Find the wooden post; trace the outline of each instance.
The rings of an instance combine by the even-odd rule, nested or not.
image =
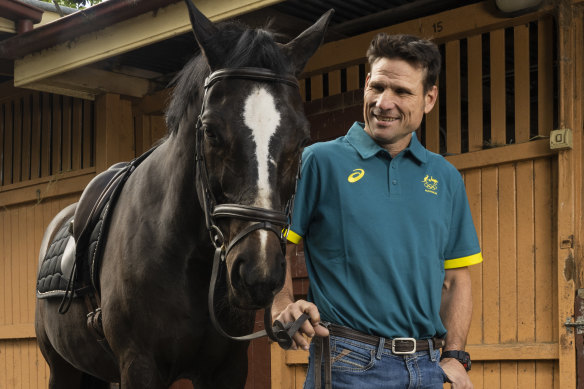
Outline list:
[[[106,170],[113,164],[122,161],[129,161],[135,157],[134,133],[134,127],[132,113],[131,102],[127,100],[121,99],[118,94],[108,94],[97,96],[95,104],[96,144],[96,170],[98,173]]]
[[[581,199],[574,195],[577,187],[581,190],[582,158],[581,134],[582,128],[581,114],[582,106],[582,92],[577,89],[577,84],[582,82],[581,64],[577,65],[578,52],[582,50],[581,44],[582,24],[578,19],[582,14],[576,8],[571,0],[560,0],[558,4],[558,55],[559,127],[572,129],[574,136],[573,148],[560,151],[558,155],[558,196],[556,253],[558,262],[558,294],[559,366],[560,374],[558,388],[576,387],[576,355],[574,330],[565,326],[566,321],[574,321],[574,300],[579,283],[579,270],[582,266],[582,258],[575,258],[575,247],[582,243],[575,241],[578,237],[575,220],[581,220],[577,212],[581,213]],[[578,67],[581,73],[575,72]],[[578,225],[578,232],[582,228]]]

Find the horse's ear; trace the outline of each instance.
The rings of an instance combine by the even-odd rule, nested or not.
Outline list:
[[[295,67],[295,72],[297,76],[302,72],[308,60],[316,51],[323,42],[325,33],[329,22],[335,10],[331,9],[321,16],[318,21],[304,31],[296,38],[285,45],[283,47],[284,52],[293,63]]]
[[[184,0],[189,10],[189,16],[195,38],[203,54],[207,60],[208,65],[212,69],[216,68],[222,55],[219,48],[213,44],[213,38],[218,32],[218,30],[214,24],[202,13],[198,10],[191,0]]]

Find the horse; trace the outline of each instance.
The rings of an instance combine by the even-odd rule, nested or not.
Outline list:
[[[245,335],[253,330],[255,311],[269,306],[284,283],[286,267],[283,245],[303,147],[309,139],[309,127],[296,79],[322,42],[332,10],[288,43],[280,43],[277,34],[264,29],[253,29],[236,22],[212,23],[192,3],[186,0],[194,36],[200,51],[178,73],[166,112],[168,134],[157,146],[134,162],[117,166],[100,175],[84,191],[79,202],[66,207],[51,221],[44,235],[39,254],[39,269],[43,266],[57,235],[65,247],[60,265],[65,291],[37,293],[35,329],[40,349],[50,368],[49,388],[105,388],[117,381],[123,389],[167,388],[178,379],[190,379],[195,388],[244,388],[247,376],[247,346]],[[104,207],[96,207],[104,197],[102,188],[115,188]],[[88,218],[94,217],[100,208],[95,229],[87,236]],[[80,262],[91,247],[95,262]],[[89,284],[77,284],[86,270],[89,274]],[[72,255],[74,263],[64,261]]]

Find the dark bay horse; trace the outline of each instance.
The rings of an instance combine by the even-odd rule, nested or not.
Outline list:
[[[179,74],[167,112],[168,135],[128,176],[109,212],[109,226],[94,287],[96,300],[100,304],[103,335],[101,345],[87,327],[88,299],[74,297],[66,314],[58,314],[61,298],[37,298],[35,327],[39,346],[50,367],[50,388],[106,388],[109,382],[120,382],[123,389],[167,388],[178,378],[191,379],[195,388],[243,388],[246,383],[248,342],[238,342],[220,335],[211,323],[207,302],[213,259],[219,247],[226,268],[218,282],[214,308],[221,327],[231,335],[240,336],[253,331],[255,310],[268,306],[283,284],[285,276],[285,258],[282,251],[282,228],[286,220],[285,208],[293,194],[301,151],[310,134],[295,79],[321,43],[331,15],[330,11],[288,44],[277,43],[272,33],[262,29],[250,29],[236,23],[214,25],[187,0],[192,27],[202,54],[192,59]],[[74,203],[56,216],[45,233],[39,259],[40,267],[55,235],[74,217],[72,230],[78,227],[78,206]]]

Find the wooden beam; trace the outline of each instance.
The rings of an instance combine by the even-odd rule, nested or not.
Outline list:
[[[87,169],[64,173],[56,175],[0,187],[0,207],[6,207],[29,202],[38,202],[53,197],[71,195],[69,194],[80,193],[95,175],[95,167]]]
[[[331,42],[322,46],[308,62],[304,70],[305,74],[309,75],[343,65],[364,62],[366,50],[372,38],[380,32],[410,34],[433,40],[437,43],[441,43],[455,39],[475,35],[499,28],[518,25],[537,19],[538,15],[542,15],[553,11],[553,6],[547,4],[536,12],[509,19],[489,10],[488,2],[481,2],[475,4],[398,24],[369,32],[347,39]]]
[[[575,257],[575,248],[582,244],[576,240],[576,225],[581,223],[580,215],[575,215],[576,210],[580,210],[576,205],[576,198],[580,196],[581,187],[574,186],[581,183],[581,166],[579,166],[582,151],[581,142],[582,121],[578,122],[578,117],[581,118],[582,94],[576,87],[581,81],[582,73],[578,74],[576,60],[582,48],[582,24],[577,18],[583,16],[569,0],[560,0],[558,6],[558,33],[557,37],[558,57],[558,112],[559,128],[571,128],[576,135],[573,149],[566,149],[559,152],[557,162],[557,210],[555,215],[557,226],[554,251],[557,261],[558,312],[557,323],[559,347],[559,377],[558,388],[576,388],[576,354],[574,329],[564,327],[566,320],[574,321],[574,301],[579,282],[577,270],[583,259]]]
[[[15,34],[16,30],[14,21],[1,17],[0,18],[0,32],[5,32]]]
[[[464,170],[502,164],[524,160],[548,157],[558,153],[550,149],[549,144],[549,139],[543,139],[519,144],[509,145],[451,156],[445,158],[459,170]]]
[[[33,53],[15,61],[15,85],[24,87],[34,83],[38,87],[40,81],[59,74],[117,55],[190,31],[191,27],[186,6],[183,2],[178,2],[152,12],[140,15],[100,30],[80,36],[71,41],[65,42],[40,52]],[[231,1],[199,0],[196,4],[202,12],[213,21],[223,20],[244,13],[281,2],[283,0],[235,0]]]
[[[27,84],[26,88],[47,92],[60,94],[87,99],[94,100],[97,95],[105,93],[113,93],[135,97],[142,97],[148,93],[153,89],[151,82],[146,79],[89,67],[85,67],[80,69],[75,69],[40,81]]]
[[[8,340],[36,338],[35,330],[33,323],[27,323],[25,324],[18,324],[0,325],[0,340]]]

